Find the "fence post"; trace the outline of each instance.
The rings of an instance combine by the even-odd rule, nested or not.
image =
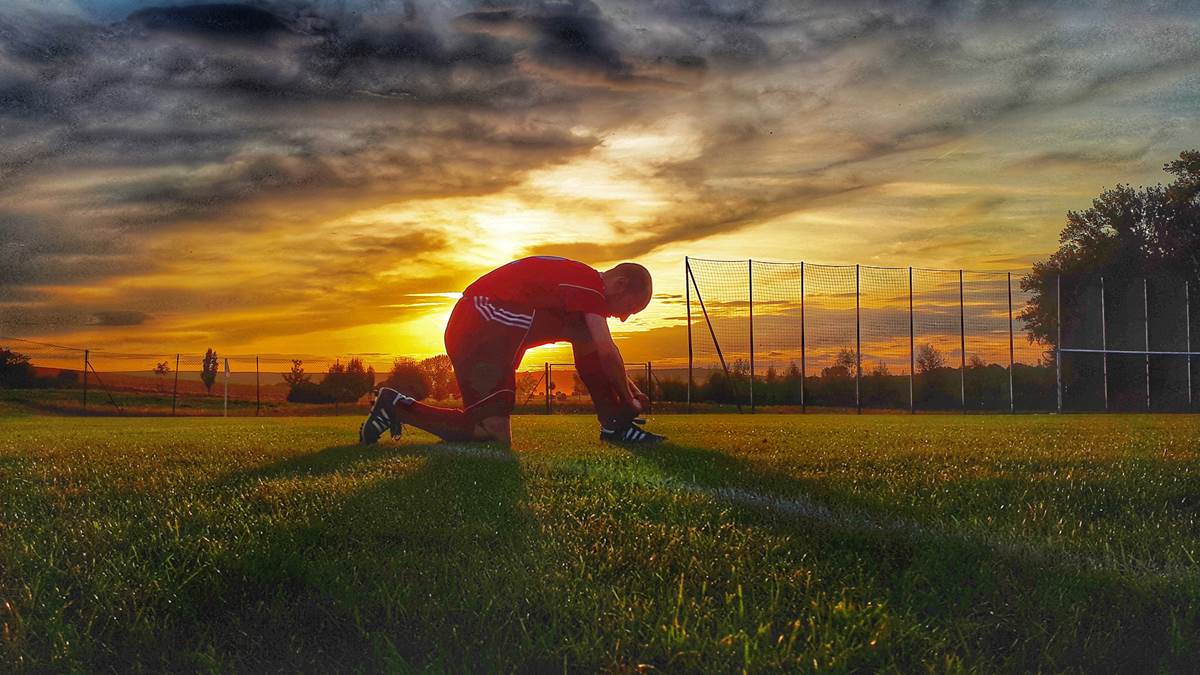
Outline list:
[[[910,414],[915,414],[915,338],[913,288],[913,268],[910,266],[908,270],[909,294],[909,317],[910,339],[910,375],[909,382]]]
[[[960,292],[960,391],[962,411],[966,412],[965,381],[966,366],[965,345],[965,312],[964,289],[964,274],[962,269],[959,270]]]
[[[646,363],[646,384],[647,388],[645,393],[647,397],[648,403],[646,413],[650,414],[654,399],[653,394],[653,381],[652,362],[648,360]]]
[[[89,350],[85,349],[84,352],[83,388],[82,405],[83,410],[86,411],[87,405],[88,382],[89,372]]]
[[[1107,413],[1110,409],[1109,396],[1108,367],[1108,354],[1107,349],[1106,326],[1105,281],[1103,275],[1100,278],[1100,299],[1101,321],[1102,359],[1102,376],[1104,403],[1104,408]]]
[[[177,352],[176,359],[176,365],[172,398],[172,416],[176,416],[176,407],[180,360],[180,356]]]
[[[856,307],[856,361],[855,384],[856,413],[861,414],[862,410],[861,395],[861,316],[860,307],[861,303],[860,264],[855,264],[855,275],[856,293],[855,297]]]
[[[1143,277],[1144,324],[1144,349],[1147,352],[1144,357],[1145,368],[1146,410],[1148,411],[1152,410],[1150,364],[1149,345],[1148,294],[1148,281],[1146,277]]]
[[[224,383],[223,416],[228,417],[228,391],[230,372],[229,361],[227,356],[224,360]],[[336,402],[335,404],[335,411],[336,409]]]
[[[1013,320],[1012,297],[1011,272],[1008,272],[1007,277],[1008,313],[1009,343],[1010,350],[1009,374],[1010,413],[1015,413],[1014,378],[1015,359],[1014,336]]]
[[[1056,277],[1056,309],[1057,323],[1056,327],[1057,335],[1055,352],[1056,378],[1056,409],[1058,413],[1062,413],[1063,407],[1062,366],[1062,322],[1061,299],[1061,272]]]
[[[692,325],[690,306],[690,292],[691,288],[690,271],[690,263],[688,257],[685,255],[685,292],[688,347],[688,371],[687,394],[686,398],[687,402],[687,412],[692,412],[692,392],[693,370],[693,348]]]
[[[552,370],[550,362],[545,362],[544,365],[545,391],[545,406],[547,415],[551,414],[551,384]]]
[[[260,373],[259,356],[256,354],[256,416],[260,415],[261,404],[260,387]]]
[[[1190,282],[1184,281],[1185,301],[1185,329],[1187,349],[1188,353],[1187,360],[1187,380],[1188,398],[1189,410],[1194,406],[1192,376],[1192,353],[1191,330],[1190,307]]]
[[[749,390],[749,400],[751,413],[755,412],[754,388],[755,368],[754,322],[753,305],[753,261],[748,258],[749,320],[749,365],[750,369]]]
[[[801,260],[800,292],[801,304],[801,382],[800,394],[802,413],[806,413],[806,334],[805,311],[805,263]]]

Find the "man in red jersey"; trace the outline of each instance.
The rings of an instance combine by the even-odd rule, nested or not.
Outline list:
[[[375,443],[386,429],[396,437],[405,423],[452,441],[488,441],[511,443],[510,416],[515,403],[515,372],[527,348],[563,340],[572,343],[577,371],[593,400],[601,425],[600,440],[634,443],[659,442],[666,438],[643,430],[638,416],[649,399],[628,379],[622,359],[609,331],[607,317],[623,320],[647,307],[652,295],[652,277],[642,265],[624,262],[602,273],[580,262],[554,256],[536,256],[517,260],[495,269],[469,285],[451,313],[444,339],[462,395],[463,409],[429,406],[393,389],[381,387],[369,416],[360,429],[360,443]]]

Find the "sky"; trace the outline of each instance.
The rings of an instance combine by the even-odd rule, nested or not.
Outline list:
[[[89,0],[8,0],[0,6],[0,335],[134,353],[202,353],[208,346],[228,354],[426,356],[442,351],[442,330],[457,293],[481,273],[524,254],[563,254],[602,269],[621,260],[641,261],[655,274],[656,298],[645,312],[613,328],[628,361],[679,357],[686,352],[681,309],[684,257],[1022,271],[1054,250],[1067,210],[1084,208],[1107,186],[1163,183],[1162,165],[1200,140],[1200,5],[1194,2],[813,2],[753,0],[655,0],[550,2],[272,1],[218,4]],[[562,348],[532,352],[526,362],[570,358]]]

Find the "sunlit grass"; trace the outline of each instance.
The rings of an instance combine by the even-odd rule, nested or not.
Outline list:
[[[633,670],[646,665],[666,670],[1147,670],[1188,671],[1200,656],[1200,526],[1200,420],[1186,416],[659,416],[652,427],[671,436],[672,444],[633,452],[597,443],[594,420],[583,417],[517,417],[514,450],[438,444],[422,433],[369,449],[352,444],[357,418],[109,419],[15,416],[0,417],[0,669],[369,670]]]

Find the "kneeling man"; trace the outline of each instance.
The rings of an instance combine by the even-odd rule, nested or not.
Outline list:
[[[462,395],[463,409],[429,406],[391,388],[381,388],[369,416],[360,429],[360,443],[375,443],[386,429],[396,437],[406,423],[451,441],[494,441],[511,444],[510,417],[515,404],[515,373],[527,348],[560,341],[572,343],[577,372],[592,397],[600,423],[600,440],[627,443],[659,442],[666,438],[643,430],[638,416],[649,399],[628,379],[622,358],[607,327],[608,316],[624,320],[647,307],[652,295],[652,279],[647,269],[635,263],[622,263],[602,273],[578,261],[547,255],[516,260],[488,273],[467,287],[451,314],[445,333],[445,343]]]

